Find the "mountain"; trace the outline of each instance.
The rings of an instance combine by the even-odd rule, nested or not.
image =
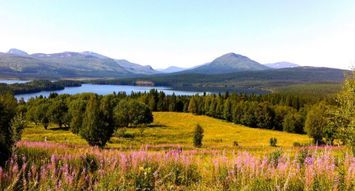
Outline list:
[[[158,73],[158,72],[154,70],[151,66],[147,65],[145,66],[134,63],[132,63],[124,59],[116,59],[115,61],[122,67],[128,71],[132,73],[139,74],[153,74]],[[105,59],[110,58],[103,55],[93,52],[87,51],[85,51],[81,53],[90,56],[96,57],[101,59]]]
[[[164,73],[171,73],[180,72],[187,69],[179,67],[173,66],[169,66],[168,68],[162,69],[158,69],[159,72]]]
[[[270,68],[259,63],[245,56],[233,53],[228,53],[217,58],[211,62],[195,68],[188,70],[182,71],[185,73],[193,73],[210,74],[214,74],[229,73],[245,71],[257,71],[270,69]]]
[[[0,76],[4,76],[38,78],[54,78],[77,77],[126,77],[147,74],[158,73],[149,66],[143,66],[124,60],[119,60],[110,58],[97,53],[87,51],[85,52],[66,52],[49,54],[39,53],[32,54],[30,55],[23,51],[15,49],[11,49],[6,53],[0,53]]]
[[[280,62],[265,64],[265,66],[276,69],[286,68],[290,68],[299,67],[301,66],[290,62],[287,62],[283,61],[285,62]]]

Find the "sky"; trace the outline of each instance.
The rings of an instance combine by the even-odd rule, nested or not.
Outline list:
[[[271,63],[281,61],[287,61],[306,66],[320,66],[349,69],[355,67],[355,0],[199,0],[66,0],[0,0],[0,52],[5,52],[12,48],[20,49],[30,53],[50,53],[68,51],[93,51],[113,58],[124,59],[144,65],[150,65],[155,68],[165,68],[169,66],[190,67],[206,63],[221,55],[231,52],[244,55],[261,63]]]

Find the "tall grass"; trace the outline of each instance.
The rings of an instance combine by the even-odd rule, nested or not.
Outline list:
[[[145,148],[135,151],[122,151],[115,149],[101,149],[66,144],[22,141],[18,145],[17,154],[12,157],[4,167],[0,168],[0,190],[355,190],[355,157],[346,154],[334,156],[328,150],[316,151],[304,150],[292,157],[279,151],[262,156],[258,156],[245,152],[228,153],[221,151],[195,150],[183,151],[179,149],[159,152],[149,151]]]

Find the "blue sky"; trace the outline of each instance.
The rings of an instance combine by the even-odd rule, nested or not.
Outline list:
[[[115,0],[88,1],[74,0],[0,0],[0,51],[4,52],[11,48],[16,48],[24,50],[30,53],[40,52],[49,53],[67,51],[94,51],[115,58],[123,58],[144,65],[151,65],[155,68],[164,68],[172,65],[184,67],[188,67],[205,63],[225,53],[233,52],[245,55],[261,63],[267,63],[281,61],[288,61],[303,65],[349,68],[355,65],[355,0],[250,0],[246,1],[230,0],[127,0],[123,1]]]

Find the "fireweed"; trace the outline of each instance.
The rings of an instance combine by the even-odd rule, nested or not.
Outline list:
[[[292,157],[286,154],[279,154],[275,157],[266,156],[256,156],[246,152],[226,153],[222,151],[194,150],[184,151],[180,149],[165,151],[148,151],[146,147],[136,151],[122,151],[115,149],[103,149],[88,147],[53,143],[33,142],[18,142],[17,154],[12,156],[5,166],[0,168],[0,190],[355,190],[355,159],[352,155],[333,156],[327,149],[320,152],[299,153]]]

